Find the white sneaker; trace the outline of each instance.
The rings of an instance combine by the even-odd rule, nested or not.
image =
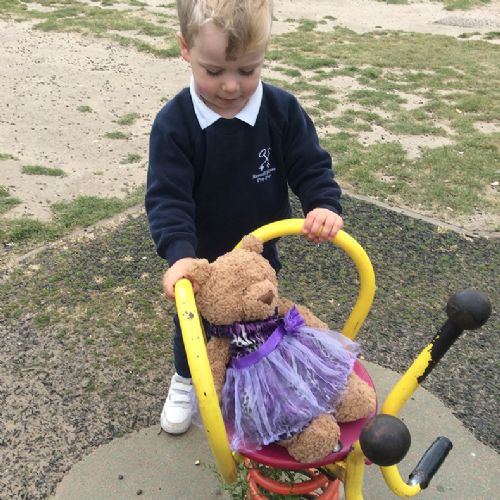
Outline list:
[[[175,373],[172,378],[168,394],[161,414],[160,421],[161,426],[164,431],[171,434],[181,434],[186,432],[189,428],[191,424],[193,403],[194,403],[194,395],[192,382],[191,378],[184,378]]]

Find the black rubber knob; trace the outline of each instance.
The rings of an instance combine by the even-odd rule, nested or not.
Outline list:
[[[482,293],[472,289],[467,289],[453,295],[449,300],[447,304],[446,311],[450,320],[462,330],[473,330],[482,326],[488,319],[491,313],[491,304],[488,298]]]
[[[362,451],[368,459],[377,465],[382,466],[388,466],[397,464],[403,459],[410,447],[411,443],[411,435],[406,425],[398,418],[390,415],[380,414],[365,424],[360,435],[360,443]]]

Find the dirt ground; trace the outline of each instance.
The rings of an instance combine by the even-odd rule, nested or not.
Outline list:
[[[144,182],[146,173],[148,137],[152,120],[164,101],[188,84],[190,72],[187,64],[179,58],[166,60],[125,48],[111,42],[73,34],[34,31],[30,22],[23,23],[0,21],[0,153],[14,155],[15,160],[1,161],[0,185],[8,187],[10,193],[22,201],[4,216],[13,218],[28,215],[44,220],[51,218],[50,204],[59,201],[71,200],[80,195],[122,196]],[[465,32],[485,32],[500,29],[500,1],[494,0],[486,6],[464,12],[443,10],[442,3],[416,1],[404,6],[368,0],[276,0],[274,33],[282,33],[294,26],[289,19],[335,17],[334,23],[361,32],[382,28],[444,34],[455,36]],[[37,165],[62,168],[67,176],[55,177],[20,175],[22,165]],[[141,116],[133,125],[120,127],[114,120],[127,113],[137,113]],[[128,140],[114,140],[104,135],[118,130],[129,134]],[[410,151],[418,151],[418,137],[404,145]],[[161,4],[160,0],[147,0],[148,8],[153,10]],[[93,112],[83,113],[77,110],[78,106],[90,106]],[[130,164],[123,161],[132,154],[137,159]]]

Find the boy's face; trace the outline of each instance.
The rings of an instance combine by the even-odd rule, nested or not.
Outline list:
[[[209,22],[202,26],[194,41],[193,46],[189,50],[182,35],[178,34],[182,57],[191,64],[196,91],[208,107],[225,118],[232,118],[241,111],[257,88],[264,59],[265,47],[241,54],[233,60],[226,60],[227,35],[213,23]]]

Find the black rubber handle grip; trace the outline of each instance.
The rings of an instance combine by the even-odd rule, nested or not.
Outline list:
[[[409,484],[419,484],[422,489],[426,488],[446,458],[453,446],[451,441],[445,437],[438,437],[424,454],[415,468],[410,475]]]

